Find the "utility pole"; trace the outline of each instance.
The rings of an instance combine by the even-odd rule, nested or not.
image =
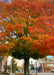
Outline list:
[[[37,61],[35,61],[35,65],[34,66],[36,75],[37,75]]]
[[[37,75],[37,62],[35,60],[35,65],[34,66],[36,73],[36,75]]]
[[[53,57],[53,69],[54,67],[54,55]]]
[[[12,59],[11,61],[11,74],[12,72]]]

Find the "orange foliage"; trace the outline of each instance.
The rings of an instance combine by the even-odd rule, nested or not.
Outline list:
[[[8,31],[13,32],[14,30],[14,26],[10,24],[4,27],[6,30],[6,31],[10,32]]]
[[[0,2],[0,11],[1,9],[0,16],[0,21],[1,19],[0,24],[0,31],[1,29],[0,36],[0,42],[1,40],[0,50],[3,51],[8,50],[9,52],[10,48],[13,48],[15,41],[19,39],[20,37],[20,39],[23,44],[20,44],[20,47],[24,48],[23,47],[27,48],[27,49],[32,51],[37,52],[40,54],[46,53],[46,55],[50,54],[50,50],[52,53],[54,49],[54,3],[53,5],[50,1],[42,0],[26,0],[28,1],[22,0],[12,0],[12,3],[8,4],[10,3],[6,4],[5,2]],[[17,35],[19,36],[20,33],[21,36],[19,37],[14,38],[12,37]],[[6,41],[10,42],[11,40],[11,43],[5,44]],[[29,37],[26,35],[29,34]],[[3,30],[2,28],[3,25]],[[13,41],[13,45],[12,43]]]

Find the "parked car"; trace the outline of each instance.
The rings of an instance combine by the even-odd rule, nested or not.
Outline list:
[[[30,73],[35,73],[35,70],[31,70]]]
[[[54,68],[50,71],[53,72],[54,72]]]
[[[15,73],[18,73],[18,71],[15,71]]]

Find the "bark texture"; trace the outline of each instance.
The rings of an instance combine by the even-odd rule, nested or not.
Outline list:
[[[29,75],[29,58],[25,58],[27,59],[24,59],[24,75]]]

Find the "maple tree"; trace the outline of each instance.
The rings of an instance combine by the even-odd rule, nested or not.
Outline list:
[[[12,0],[12,2],[10,3],[6,3],[7,0],[4,1],[6,2],[0,2],[0,8],[1,6],[0,13],[0,45],[1,43],[0,47],[0,51],[3,53],[4,52],[9,52],[13,54],[11,55],[17,58],[21,58],[19,59],[23,58],[25,60],[24,67],[24,71],[25,71],[24,75],[29,75],[29,58],[31,57],[35,58],[35,59],[44,57],[50,54],[51,55],[53,55],[54,45],[54,3],[53,5],[51,1],[41,0]]]

